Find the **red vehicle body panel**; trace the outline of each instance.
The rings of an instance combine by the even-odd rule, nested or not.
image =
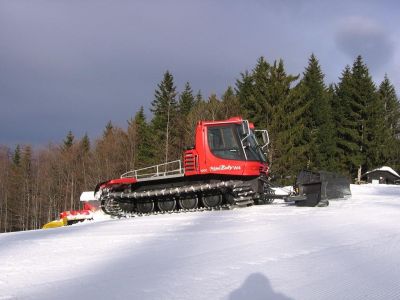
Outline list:
[[[207,130],[211,127],[225,125],[234,124],[241,125],[244,120],[240,117],[235,117],[227,120],[219,121],[200,121],[197,125],[195,133],[195,145],[193,149],[184,151],[183,156],[183,161],[184,175],[189,176],[213,174],[218,174],[236,176],[258,176],[262,173],[268,174],[268,164],[260,161],[225,159],[218,157],[211,152],[209,145]],[[136,178],[120,178],[116,179],[113,179],[101,184],[100,189],[118,185],[129,185],[137,182]],[[254,125],[249,123],[250,130],[254,130]]]
[[[137,182],[136,178],[116,178],[118,179],[113,179],[105,182],[100,185],[100,189],[101,189],[117,185],[129,185]]]
[[[82,209],[84,210],[76,210],[68,211],[64,211],[60,213],[60,219],[62,219],[65,217],[68,219],[72,217],[76,217],[89,216],[92,214],[92,211],[87,209]]]
[[[138,181],[134,178],[117,178],[119,179],[114,179],[110,180],[107,184],[113,185],[118,184],[130,184],[135,183]]]
[[[244,176],[258,176],[262,172],[268,174],[268,167],[266,163],[265,164],[259,161],[231,160],[220,158],[214,155],[210,150],[208,141],[207,128],[215,126],[234,124],[242,125],[243,119],[239,117],[235,117],[230,119],[222,121],[202,121],[197,124],[195,136],[196,137],[194,149],[185,151],[184,154],[184,167],[186,176],[210,174],[220,174]],[[254,129],[254,125],[250,122],[250,129]]]

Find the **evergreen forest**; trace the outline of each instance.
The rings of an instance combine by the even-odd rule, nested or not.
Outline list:
[[[373,81],[368,68],[360,55],[356,58],[351,66],[346,66],[340,75],[337,83],[327,84],[317,58],[312,54],[302,74],[287,74],[283,60],[268,62],[263,56],[257,60],[253,69],[239,74],[234,86],[229,86],[222,95],[202,95],[200,91],[194,91],[190,83],[186,83],[183,90],[177,91],[172,72],[166,71],[161,77],[150,105],[152,118],[147,120],[144,108],[132,112],[132,117],[127,121],[126,128],[119,128],[110,121],[105,125],[102,136],[91,140],[87,134],[78,140],[71,131],[67,133],[63,141],[34,151],[31,145],[18,145],[14,148],[0,144],[0,232],[36,229],[51,220],[56,219],[60,211],[79,209],[79,197],[82,191],[92,190],[99,182],[118,177],[126,171],[181,158],[184,147],[194,144],[194,128],[199,120],[219,120],[239,115],[252,122],[260,129],[268,129],[271,141],[267,154],[270,166],[271,179],[279,184],[293,184],[297,173],[302,169],[335,171],[347,175],[353,182],[368,170],[386,165],[400,172],[400,105],[394,86],[386,75],[378,85]]]

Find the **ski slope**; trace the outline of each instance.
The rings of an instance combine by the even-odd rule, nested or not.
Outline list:
[[[91,222],[56,229],[0,234],[0,299],[231,299],[400,299],[400,186],[351,185],[353,195],[349,200],[331,201],[328,208],[303,208],[291,206],[278,202],[268,206],[255,206],[241,209],[158,215],[118,220],[104,218]]]

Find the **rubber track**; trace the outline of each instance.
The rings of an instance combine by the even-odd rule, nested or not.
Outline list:
[[[121,192],[109,192],[103,200],[101,206],[104,212],[117,218],[148,215],[167,214],[187,212],[229,209],[236,207],[240,207],[242,202],[246,207],[249,204],[254,204],[253,199],[254,191],[247,185],[240,181],[226,181],[214,183],[202,184],[164,189],[149,191],[125,193]],[[184,195],[187,195],[201,193],[215,192],[219,194],[225,191],[226,189],[230,190],[234,197],[233,199],[235,204],[226,204],[214,207],[203,207],[192,209],[177,209],[170,211],[155,211],[145,214],[134,212],[127,212],[122,210],[118,202],[113,199],[118,198],[127,198],[142,199],[158,197],[166,197],[170,196],[177,197]],[[105,201],[109,202],[105,206]]]
[[[241,206],[235,205],[226,204],[214,207],[200,207],[193,209],[177,209],[170,211],[154,211],[150,213],[146,213],[128,212],[122,210],[119,206],[118,202],[115,202],[115,205],[111,205],[113,206],[113,211],[109,210],[106,213],[114,217],[121,218],[128,218],[138,216],[145,216],[165,214],[174,214],[178,213],[197,212],[208,211],[223,210],[228,210]],[[103,206],[102,204],[102,208],[104,212]]]

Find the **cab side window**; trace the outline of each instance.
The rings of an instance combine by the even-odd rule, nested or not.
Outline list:
[[[207,134],[209,147],[212,153],[216,156],[224,159],[237,160],[244,160],[243,156],[242,151],[238,137],[238,132],[235,126],[217,126],[215,127],[208,127],[208,131]]]

